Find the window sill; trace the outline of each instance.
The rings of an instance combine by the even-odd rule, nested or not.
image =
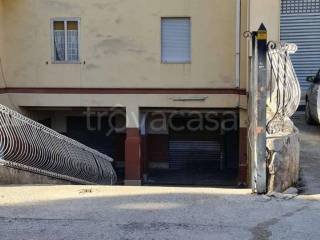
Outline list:
[[[81,62],[79,61],[52,61],[52,64],[81,64]]]
[[[173,62],[170,61],[166,62],[161,62],[161,64],[191,64],[192,62],[191,61],[181,62]]]

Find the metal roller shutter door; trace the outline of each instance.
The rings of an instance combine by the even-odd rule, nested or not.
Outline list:
[[[169,143],[169,168],[174,170],[193,169],[212,170],[221,168],[223,163],[223,146],[218,140],[212,139],[213,140],[195,141],[171,140]]]
[[[292,55],[292,61],[294,66],[302,88],[304,90],[308,89],[309,83],[305,81],[307,76],[314,75],[316,74],[320,67],[320,0],[282,0],[281,23],[281,41],[284,41],[297,44],[298,46],[298,50],[296,54]]]

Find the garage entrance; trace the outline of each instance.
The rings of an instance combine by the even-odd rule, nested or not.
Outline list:
[[[148,142],[154,146],[147,145],[149,150],[148,153],[150,157],[147,157],[148,165],[146,176],[146,184],[183,185],[216,186],[236,186],[238,173],[238,115],[234,112],[229,115],[221,113],[213,115],[209,118],[206,112],[197,113],[187,112],[181,113],[180,111],[179,116],[175,117],[170,116],[170,113],[166,114],[166,119],[167,137],[165,138],[163,133],[159,134],[152,133],[147,135],[147,139],[152,137],[152,142]],[[159,148],[163,149],[165,145],[167,153],[162,155],[162,159],[158,162],[152,155],[155,148]]]

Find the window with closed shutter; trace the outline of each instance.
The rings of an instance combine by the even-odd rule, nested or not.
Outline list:
[[[162,43],[162,63],[187,63],[191,62],[191,18],[162,18],[161,21]]]

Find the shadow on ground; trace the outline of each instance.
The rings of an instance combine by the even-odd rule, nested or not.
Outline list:
[[[303,190],[302,194],[311,195],[320,194],[320,125],[307,125],[304,119],[304,112],[298,112],[294,117],[294,121],[296,125],[300,129],[301,149],[300,161],[301,171],[301,175]]]

